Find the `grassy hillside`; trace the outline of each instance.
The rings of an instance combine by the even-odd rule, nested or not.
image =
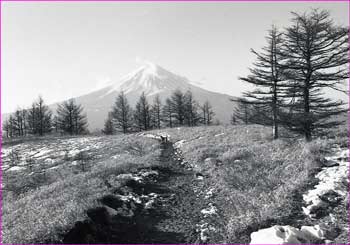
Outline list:
[[[307,223],[302,214],[302,195],[307,187],[313,184],[313,176],[320,168],[320,160],[328,151],[331,145],[336,143],[345,145],[347,141],[346,134],[337,131],[331,134],[333,139],[316,139],[311,143],[307,143],[301,138],[282,139],[273,141],[270,128],[259,126],[218,126],[216,127],[181,128],[170,129],[166,131],[172,138],[174,142],[179,141],[178,144],[185,162],[193,166],[194,170],[204,175],[205,186],[203,192],[210,190],[213,195],[212,201],[219,210],[220,215],[213,220],[223,233],[223,240],[210,242],[241,243],[249,242],[250,233],[260,228],[278,224],[299,225]]]
[[[10,147],[5,147],[2,154],[3,164],[3,170],[2,231],[3,243],[40,243],[60,240],[60,235],[65,233],[72,228],[75,222],[86,218],[85,211],[98,205],[98,199],[110,192],[107,181],[112,181],[115,176],[124,173],[134,172],[138,169],[153,166],[159,163],[156,158],[159,154],[159,146],[157,142],[151,139],[129,136],[105,137],[90,137],[59,139],[48,139],[41,141],[27,142]],[[114,188],[123,185],[123,180],[114,183]]]

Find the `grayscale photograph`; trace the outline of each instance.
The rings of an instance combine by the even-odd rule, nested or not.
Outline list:
[[[349,244],[349,150],[348,146],[349,90],[349,1],[139,1],[1,1],[1,244]]]

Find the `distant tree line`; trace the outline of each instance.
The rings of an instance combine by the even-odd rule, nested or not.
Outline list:
[[[114,134],[118,132],[126,133],[133,132],[145,131],[153,129],[159,129],[163,127],[191,126],[206,125],[211,125],[213,122],[214,112],[211,105],[207,100],[202,106],[195,100],[191,91],[189,90],[184,93],[180,90],[177,90],[172,93],[170,97],[165,99],[163,104],[159,96],[155,96],[151,104],[144,93],[141,94],[134,108],[131,108],[124,93],[122,92],[118,95],[114,104],[105,121],[103,133],[108,134]]]
[[[26,109],[18,109],[7,118],[3,123],[3,127],[2,129],[4,134],[7,138],[16,137],[22,137],[30,135],[41,136],[55,132],[62,134],[77,135],[87,133],[87,121],[86,116],[83,112],[83,107],[77,103],[72,99],[63,103],[58,105],[58,108],[54,117],[52,112],[47,105],[46,106],[43,99],[40,95],[37,100],[33,102],[30,108]]]
[[[336,101],[325,97],[325,89],[348,93],[344,88],[344,83],[349,77],[348,67],[349,37],[349,28],[340,26],[336,26],[332,20],[328,11],[316,9],[304,14],[293,13],[292,25],[281,32],[274,25],[267,35],[267,44],[261,52],[251,51],[256,56],[256,60],[247,77],[240,77],[240,80],[253,85],[255,89],[245,93],[240,99],[235,99],[236,105],[231,118],[231,123],[254,123],[272,126],[274,138],[277,139],[279,126],[287,128],[295,132],[303,134],[307,141],[311,141],[313,135],[343,123],[335,116],[348,111],[346,103],[340,100]]]

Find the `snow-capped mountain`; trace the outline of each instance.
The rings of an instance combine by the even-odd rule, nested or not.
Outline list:
[[[77,102],[82,104],[87,112],[90,129],[102,128],[104,121],[114,102],[118,94],[122,91],[124,91],[131,106],[134,106],[142,92],[144,91],[150,103],[157,94],[163,100],[170,96],[177,88],[184,92],[190,89],[197,101],[202,104],[207,100],[211,103],[216,115],[215,117],[224,123],[228,123],[233,107],[233,102],[230,101],[231,96],[206,90],[195,85],[186,78],[175,74],[155,64],[147,62],[136,70],[123,77],[119,82],[85,95],[75,98]]]
[[[186,78],[175,74],[153,63],[147,62],[136,70],[123,77],[119,82],[82,96],[75,98],[77,102],[83,105],[87,114],[90,129],[102,128],[104,121],[114,102],[118,94],[122,91],[124,91],[131,106],[135,105],[141,93],[144,92],[151,103],[156,94],[163,100],[168,97],[177,89],[179,89],[185,92],[190,89],[197,101],[202,104],[207,100],[211,103],[216,115],[215,117],[224,123],[228,123],[233,107],[233,102],[230,101],[231,96],[206,90],[195,85]]]

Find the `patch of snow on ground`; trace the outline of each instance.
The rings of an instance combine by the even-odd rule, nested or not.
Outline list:
[[[181,141],[176,141],[178,142],[174,143],[174,148],[176,149],[181,148],[186,141],[184,140],[179,140]]]
[[[202,242],[207,242],[209,239],[210,232],[214,232],[216,231],[215,227],[212,227],[214,226],[207,224],[209,223],[204,223],[202,224],[198,224],[196,225],[197,227],[196,231],[199,232],[200,232],[200,238]]]
[[[205,194],[204,198],[207,199],[211,198],[212,196],[213,198],[214,192],[214,188],[210,188]]]
[[[117,154],[111,157],[112,159],[116,159],[120,157],[120,154]]]
[[[349,180],[347,178],[349,174],[349,163],[345,161],[340,160],[338,166],[328,167],[324,167],[316,176],[319,180],[319,182],[314,188],[302,196],[307,205],[306,207],[303,207],[303,210],[306,215],[312,216],[312,212],[316,209],[322,207],[326,207],[328,204],[322,200],[322,196],[330,192],[334,192],[343,197],[345,197],[347,193],[342,187],[342,183]],[[332,157],[327,159],[347,159],[348,150],[344,150],[339,152]]]
[[[41,149],[40,148],[39,152],[34,155],[33,156],[33,157],[38,158],[42,157],[46,155],[51,152],[52,152],[52,150],[45,148]]]
[[[224,135],[226,133],[222,133],[214,135],[214,137],[216,137]]]
[[[156,135],[150,134],[144,134],[146,135],[142,135],[147,138],[159,139],[160,137]]]
[[[7,170],[10,171],[20,171],[26,169],[25,167],[15,166],[12,167]]]
[[[125,179],[127,180],[132,179],[136,181],[141,182],[143,178],[138,176],[136,176],[130,173],[125,173],[127,174],[120,174],[115,177],[118,179]]]
[[[72,149],[74,150],[70,150],[68,153],[69,156],[73,157],[80,153],[82,151],[78,149]]]
[[[215,214],[217,213],[217,209],[214,205],[210,203],[208,208],[204,209],[201,210],[201,212],[206,218],[206,216],[210,216]]]
[[[1,152],[2,157],[6,157],[12,150],[11,148],[3,148],[2,147]]]

